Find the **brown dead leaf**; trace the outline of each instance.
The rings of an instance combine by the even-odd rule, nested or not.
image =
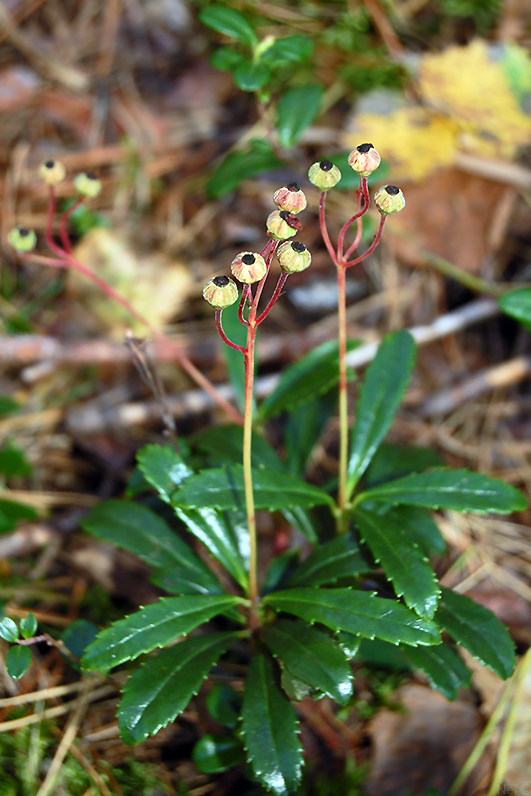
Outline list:
[[[380,711],[369,727],[375,751],[370,775],[365,787],[368,796],[407,796],[424,792],[431,787],[445,793],[453,782],[476,742],[482,728],[482,719],[474,705],[458,700],[450,702],[439,693],[418,685],[407,685],[397,691],[397,696],[406,712]],[[484,756],[477,765],[464,790],[460,791],[461,796],[470,796],[490,772],[492,763]]]
[[[154,326],[160,329],[176,314],[186,299],[192,282],[189,271],[182,263],[173,261],[160,253],[143,254],[134,250],[132,242],[123,235],[111,230],[96,228],[87,233],[75,250],[75,256],[99,276],[108,282],[125,298]],[[102,326],[122,339],[125,325],[139,335],[146,334],[146,328],[132,317],[125,309],[110,298],[98,287],[86,277],[69,271],[69,287],[78,299],[97,319],[97,328]]]

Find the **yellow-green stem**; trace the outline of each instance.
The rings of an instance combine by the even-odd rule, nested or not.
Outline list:
[[[346,315],[346,269],[340,262],[337,266],[338,278],[338,334],[339,356],[339,478],[338,499],[339,511],[337,521],[337,533],[346,533],[348,529],[347,492],[348,444],[349,431],[348,422],[347,364],[346,366],[347,340]]]
[[[252,308],[247,333],[247,344],[245,352],[245,374],[244,407],[243,463],[244,484],[249,537],[249,595],[254,611],[257,605],[258,592],[257,573],[257,549],[256,526],[251,461],[253,406],[254,362],[254,352],[256,332],[256,309]]]

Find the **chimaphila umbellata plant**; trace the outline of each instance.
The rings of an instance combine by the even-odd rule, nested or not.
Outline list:
[[[131,483],[128,500],[110,500],[94,508],[82,523],[87,531],[133,552],[152,568],[151,580],[170,594],[102,630],[83,656],[84,669],[104,671],[145,656],[124,687],[118,713],[121,734],[126,743],[137,743],[177,718],[210,674],[211,689],[210,710],[231,732],[209,740],[210,749],[223,749],[226,766],[248,759],[257,780],[277,795],[295,790],[300,779],[302,760],[295,703],[307,695],[347,704],[353,695],[351,660],[360,654],[360,640],[398,645],[406,665],[424,671],[432,685],[451,699],[471,676],[455,649],[458,643],[505,679],[514,670],[514,645],[502,624],[486,609],[440,585],[428,557],[444,551],[444,542],[429,510],[509,513],[526,507],[522,494],[503,482],[464,470],[447,470],[430,450],[419,448],[398,449],[384,441],[414,368],[415,343],[407,331],[386,336],[360,387],[353,428],[348,429],[346,352],[355,342],[346,340],[345,271],[375,250],[387,216],[404,205],[400,189],[389,185],[377,191],[374,199],[382,220],[372,246],[356,257],[363,218],[369,207],[368,177],[380,160],[371,144],[363,144],[351,153],[349,163],[361,175],[354,213],[341,230],[335,249],[326,228],[325,197],[342,176],[329,160],[311,166],[309,180],[321,190],[319,216],[324,242],[337,269],[339,289],[339,342],[321,345],[285,371],[275,389],[255,411],[253,401],[256,331],[274,307],[290,274],[307,269],[312,259],[304,244],[294,239],[302,227],[297,214],[307,205],[304,194],[295,183],[275,192],[276,210],[266,219],[269,239],[261,252],[241,252],[231,263],[232,276],[216,276],[205,285],[204,296],[213,307],[219,335],[245,362],[244,423],[210,428],[181,443],[180,452],[170,445],[149,445],[138,453],[138,477]],[[309,456],[334,405],[328,398],[339,383],[340,429],[338,494],[304,480]],[[299,550],[289,548],[271,559],[263,582],[259,582],[256,511],[277,512],[314,547],[302,561]],[[284,458],[280,457],[257,430],[282,413],[285,421]],[[223,329],[223,311],[238,301],[238,318],[246,332],[245,345],[234,342]],[[263,307],[259,307],[275,255],[280,263],[280,276]],[[0,630],[13,644],[28,646],[13,622]],[[152,488],[158,493],[160,511],[148,507],[141,497]],[[191,536],[212,556],[210,560],[189,544]],[[356,223],[355,240],[347,247],[344,237]]]

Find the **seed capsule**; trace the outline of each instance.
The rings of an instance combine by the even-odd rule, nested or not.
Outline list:
[[[308,174],[310,182],[322,191],[327,191],[338,183],[341,178],[341,173],[338,167],[334,165],[331,161],[323,160],[323,161],[314,163],[310,168]]]
[[[365,143],[360,145],[349,154],[348,158],[348,162],[352,169],[362,177],[368,177],[371,173],[377,169],[380,164],[381,159],[379,154],[372,144]]]
[[[374,201],[379,211],[382,215],[389,215],[401,211],[405,205],[405,199],[401,190],[397,186],[389,185],[380,188],[374,195]]]
[[[297,241],[287,241],[279,246],[277,250],[277,258],[283,271],[288,274],[298,273],[308,268],[311,262],[311,255],[308,249],[301,243]]]
[[[267,218],[266,225],[269,233],[272,238],[276,240],[285,240],[295,235],[300,224],[295,224],[295,227],[290,224],[298,221],[298,220],[290,217],[290,213],[286,211],[281,211],[277,210],[272,212]]]
[[[278,189],[273,196],[273,200],[277,206],[281,211],[285,211],[296,214],[302,211],[306,208],[307,204],[306,196],[296,183],[290,183],[285,187]]]
[[[210,280],[203,288],[203,297],[210,305],[219,310],[227,308],[236,302],[238,298],[238,289],[236,283],[228,277],[224,276],[217,276]]]
[[[81,173],[74,178],[74,186],[78,193],[87,198],[92,199],[99,195],[102,189],[102,184],[93,174]]]
[[[245,284],[252,284],[261,280],[265,275],[267,271],[267,266],[263,257],[259,254],[248,252],[242,252],[232,261],[231,268],[232,273],[236,279]]]
[[[65,167],[61,162],[53,160],[48,160],[43,162],[39,168],[39,177],[49,186],[54,186],[60,184],[65,179],[66,173]]]
[[[30,252],[35,248],[37,241],[36,235],[34,231],[23,227],[16,227],[9,232],[8,237],[8,241],[15,250],[22,253],[26,253]]]

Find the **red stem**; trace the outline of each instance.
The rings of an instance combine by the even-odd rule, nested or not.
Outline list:
[[[378,244],[380,239],[387,216],[381,214],[380,220],[379,227],[372,244],[364,253],[352,261],[348,261],[345,263],[345,267],[350,267],[355,265],[359,263],[368,257],[374,250]]]
[[[82,205],[82,199],[78,198],[69,209],[64,212],[59,221],[59,235],[63,246],[66,252],[70,254],[72,250],[72,244],[67,231],[67,224],[76,209]]]
[[[325,208],[326,192],[321,192],[319,207],[319,219],[322,236],[332,260],[337,266],[338,256],[332,245],[326,225],[325,212]]]
[[[340,259],[343,259],[343,249],[344,237],[348,229],[354,221],[357,221],[357,232],[356,237],[353,243],[349,248],[344,258],[346,260],[357,247],[361,238],[362,229],[361,218],[367,211],[369,207],[369,195],[367,183],[367,178],[360,177],[360,188],[357,192],[357,212],[352,218],[348,220],[341,230],[338,239],[338,254]],[[364,204],[360,211],[362,197]]]
[[[279,297],[283,287],[288,278],[289,274],[282,272],[277,283],[275,290],[270,300],[265,308],[261,314],[256,320],[256,324],[260,325],[267,316],[273,307],[275,303]]]
[[[264,276],[258,284],[254,298],[251,306],[254,307],[254,315],[256,316],[257,307],[270,270],[272,259],[279,242],[274,240],[270,240],[264,249],[262,255],[265,260],[267,268]]]
[[[246,356],[246,348],[238,345],[231,341],[227,336],[224,331],[222,324],[222,310],[215,310],[215,319],[217,328],[221,338],[229,347],[242,353]]]
[[[45,230],[45,239],[49,248],[63,260],[65,253],[63,249],[56,244],[53,239],[53,222],[55,214],[56,203],[55,198],[55,191],[53,186],[50,186],[46,227]]]
[[[243,288],[240,302],[238,310],[238,317],[241,324],[249,326],[249,321],[245,319],[243,314],[245,306],[246,301],[251,294],[250,289],[250,285],[246,284]]]

